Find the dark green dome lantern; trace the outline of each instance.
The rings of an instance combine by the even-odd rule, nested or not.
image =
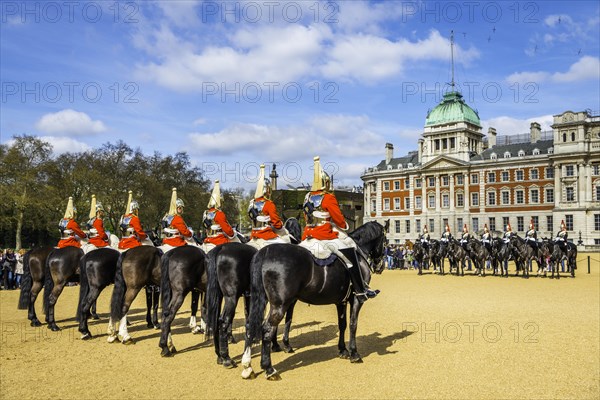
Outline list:
[[[425,126],[432,126],[460,122],[467,122],[481,128],[481,124],[480,119],[476,111],[475,111],[465,103],[463,96],[458,92],[452,91],[445,94],[442,101],[432,110],[427,115]]]

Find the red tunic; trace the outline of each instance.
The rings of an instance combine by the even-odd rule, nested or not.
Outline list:
[[[135,233],[129,237],[123,237],[120,241],[118,245],[119,249],[127,249],[139,246],[141,245],[141,240],[147,238],[146,234],[143,230],[139,217],[133,214],[128,214],[124,217],[131,217],[130,224],[128,225],[134,229]]]
[[[79,241],[75,238],[75,234],[81,238],[87,238],[86,234],[82,231],[77,223],[72,219],[70,219],[65,228],[74,232],[68,236],[69,237],[60,240],[57,247],[62,248],[70,246],[81,248],[81,246]]]
[[[192,232],[188,228],[183,219],[180,215],[175,215],[171,221],[170,228],[179,230],[179,235],[169,238],[163,238],[163,244],[167,244],[171,246],[176,247],[182,246],[187,244],[184,238],[192,238]]]
[[[268,240],[278,237],[278,236],[274,231],[272,227],[276,229],[282,229],[283,223],[277,213],[275,204],[270,200],[261,197],[254,200],[257,202],[262,201],[266,202],[265,203],[262,210],[262,215],[269,216],[270,218],[269,226],[259,230],[252,230],[251,234],[251,238],[254,238]]]
[[[103,220],[99,218],[95,218],[93,224],[93,228],[97,230],[97,235],[89,239],[89,243],[94,245],[99,248],[101,247],[105,247],[109,245],[108,238],[103,226]]]
[[[305,240],[308,236],[318,240],[330,240],[338,237],[338,232],[334,231],[330,222],[331,221],[337,226],[343,229],[347,229],[348,227],[335,196],[329,193],[325,193],[320,207],[323,211],[327,211],[330,215],[330,217],[326,219],[327,222],[312,227],[307,225],[304,230],[302,240]],[[323,193],[322,191],[310,192],[310,195],[317,195]]]
[[[229,237],[234,237],[234,231],[228,222],[226,217],[224,213],[220,210],[216,210],[215,208],[212,208],[207,211],[212,212],[216,212],[213,224],[220,226],[223,232],[214,236],[206,237],[204,241],[206,243],[211,243],[215,245],[220,245],[229,242]]]

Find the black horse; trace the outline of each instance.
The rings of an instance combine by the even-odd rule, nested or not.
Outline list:
[[[557,265],[561,263],[563,259],[567,261],[567,270],[571,273],[571,277],[575,277],[575,271],[577,268],[577,248],[575,244],[568,242],[565,243],[561,246],[560,242],[556,241],[554,243],[555,252],[559,252],[560,256],[556,263]]]
[[[82,248],[71,246],[67,247],[53,249],[46,260],[44,283],[44,306],[46,317],[47,327],[53,331],[57,331],[61,329],[56,325],[54,311],[55,305],[67,282],[76,282],[78,277],[79,263],[84,254]]]
[[[151,285],[160,285],[161,275],[161,258],[162,252],[157,247],[144,245],[132,248],[121,254],[118,259],[115,277],[115,283],[111,299],[111,320],[112,324],[109,327],[109,334],[108,343],[114,342],[117,337],[117,333],[115,329],[115,324],[119,323],[118,334],[121,338],[122,343],[127,344],[133,341],[127,330],[126,315],[132,303],[139,292],[144,286]]]
[[[42,324],[37,317],[35,310],[35,302],[39,293],[44,285],[45,267],[48,256],[55,248],[51,246],[44,246],[42,247],[37,247],[25,253],[23,260],[24,271],[21,284],[21,289],[18,306],[18,309],[28,309],[28,317],[31,326],[41,326]]]
[[[518,276],[519,270],[522,269],[523,273],[523,278],[528,279],[530,274],[530,265],[533,260],[536,259],[536,253],[532,247],[526,243],[524,239],[515,235],[513,235],[510,240],[513,247],[513,255],[515,262],[517,270],[515,276]],[[539,259],[538,262],[539,265]]]
[[[445,275],[445,271],[444,266],[445,258],[449,257],[448,253],[449,245],[447,242],[440,241],[438,247],[436,255],[435,253],[435,258],[436,258],[440,268],[440,273],[442,276]]]
[[[473,239],[470,239],[467,244],[467,251],[469,252],[469,256],[475,265],[476,271],[475,271],[478,276],[486,277],[486,261],[490,259],[490,254],[488,250],[483,243]]]
[[[338,343],[339,357],[348,358],[353,362],[363,362],[356,347],[356,334],[359,313],[362,305],[352,293],[349,274],[341,260],[335,260],[331,265],[323,267],[316,264],[312,254],[304,247],[287,244],[274,244],[262,248],[254,257],[251,268],[252,277],[251,288],[251,296],[252,300],[244,353],[242,360],[243,368],[242,377],[249,378],[254,376],[251,365],[251,346],[254,338],[262,338],[262,348],[261,367],[266,371],[266,377],[270,380],[280,379],[279,373],[271,365],[271,345],[277,326],[286,313],[289,307],[299,300],[314,305],[336,304],[340,334]],[[386,241],[386,229],[377,222],[369,222],[349,234],[369,260],[362,255],[359,267],[366,282],[370,281],[371,275],[370,267],[377,273],[381,273],[384,267],[383,260]],[[351,311],[349,352],[345,346],[344,335],[347,324],[347,305],[349,301]],[[267,301],[270,305],[269,313],[264,323],[264,313]]]
[[[500,269],[500,277],[508,277],[508,262],[510,258],[512,251],[512,247],[510,242],[506,242],[501,238],[492,238],[492,260],[494,275],[496,275],[499,267]]]
[[[284,226],[287,230],[290,236],[291,242],[293,244],[299,244],[302,238],[302,233],[300,225],[297,219],[293,217],[292,217],[290,218],[289,218],[285,221]]]
[[[450,239],[448,246],[448,256],[450,264],[450,274],[452,273],[452,269],[456,267],[456,276],[460,276],[458,275],[464,276],[464,267],[465,261],[468,256],[467,251],[460,245],[456,239]]]
[[[206,292],[207,277],[206,272],[206,255],[202,249],[195,246],[187,245],[174,248],[163,255],[160,268],[161,272],[161,300],[163,312],[159,345],[161,349],[161,356],[166,357],[172,356],[176,351],[171,339],[171,325],[188,292],[196,293],[196,308],[198,304],[197,300],[200,292]],[[196,310],[192,309],[193,316]],[[194,300],[191,307],[194,308]]]
[[[428,248],[426,248],[418,239],[413,246],[413,256],[418,265],[418,275],[422,275],[422,270],[425,265],[428,265],[429,257],[429,253]]]
[[[437,240],[431,239],[429,245],[429,249],[428,258],[433,266],[434,272],[439,271],[440,274],[443,275],[443,257],[440,257],[441,243]]]

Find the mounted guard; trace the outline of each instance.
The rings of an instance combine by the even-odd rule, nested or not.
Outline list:
[[[526,233],[526,237],[525,239],[527,243],[531,246],[533,250],[537,252],[538,248],[537,237],[537,233],[534,225],[533,218],[530,222],[529,229]]]
[[[559,246],[562,252],[566,254],[568,250],[567,242],[568,238],[568,232],[564,220],[561,220],[560,230],[557,234],[555,241]]]
[[[492,239],[491,234],[489,231],[487,224],[486,225],[485,223],[483,232],[481,238],[484,245],[491,254],[492,251]]]
[[[163,231],[164,237],[162,243],[162,245],[158,247],[165,253],[176,247],[190,245],[200,247],[195,241],[193,237],[194,231],[187,226],[182,216],[184,209],[184,204],[183,200],[177,197],[177,189],[173,188],[168,212],[163,218],[161,222],[163,227]]]
[[[154,246],[143,229],[138,215],[139,211],[139,206],[137,201],[132,198],[132,191],[129,191],[128,196],[128,201],[126,207],[126,213],[122,217],[119,224],[122,232],[122,237],[118,245],[118,249],[121,251],[125,251],[129,249],[143,245],[147,245]]]
[[[261,163],[260,171],[254,198],[250,203],[248,210],[249,215],[253,225],[251,234],[251,238],[248,244],[258,249],[270,244],[277,243],[291,243],[290,236],[277,212],[276,206],[270,199],[272,191],[269,179],[265,177],[265,165]]]
[[[317,155],[314,159],[314,177],[311,191],[306,195],[303,208],[307,224],[305,228],[300,246],[307,248],[317,258],[322,259],[333,253],[339,257],[347,268],[356,298],[362,303],[371,298],[376,297],[379,292],[371,290],[365,282],[360,272],[356,243],[346,233],[348,226],[342,213],[336,198],[333,193],[328,193],[331,189],[331,180],[320,164],[320,159]]]
[[[215,184],[208,204],[208,209],[204,212],[203,219],[203,226],[206,232],[206,237],[202,245],[202,249],[207,253],[215,247],[222,244],[230,242],[239,242],[234,230],[228,222],[225,213],[220,209],[221,205],[221,197],[219,180],[215,180]]]
[[[467,250],[467,244],[468,242],[471,238],[471,234],[470,234],[466,223],[465,225],[464,223],[463,230],[460,241],[461,247],[463,247],[463,249]]]
[[[57,248],[63,248],[71,246],[81,248],[81,240],[88,237],[75,220],[75,218],[77,211],[73,204],[73,198],[69,196],[67,207],[64,215],[59,224],[59,229],[61,233],[61,238],[58,243]]]
[[[104,229],[103,219],[105,214],[105,211],[101,203],[97,201],[96,196],[92,195],[88,222],[86,224],[88,231],[88,236],[89,240],[87,244],[83,246],[84,253],[87,253],[93,250],[109,246],[116,249],[118,248],[119,239],[116,235],[112,234]]]
[[[503,240],[505,243],[509,243],[511,239],[515,234],[512,231],[510,223],[509,222],[506,226],[506,230],[503,236]]]

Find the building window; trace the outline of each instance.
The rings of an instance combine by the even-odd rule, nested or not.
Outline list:
[[[596,164],[592,165],[592,175],[596,176],[600,175],[600,164]]]
[[[496,160],[497,158],[497,154],[495,153],[491,153],[490,158],[492,160]]]
[[[507,229],[506,228],[509,224],[510,223],[509,218],[510,217],[503,217],[503,229]]]
[[[435,187],[435,177],[429,177],[427,178],[428,180],[428,187]]]
[[[566,229],[569,231],[573,231],[573,215],[565,215],[565,221]]]
[[[443,176],[442,179],[442,185],[445,186],[449,186],[449,176]]]
[[[442,149],[445,150],[447,149],[448,145],[447,139],[445,138],[443,139],[442,140]]]
[[[396,220],[394,221],[395,223],[395,232],[396,234],[400,234],[401,232],[401,225],[400,220]]]
[[[400,181],[394,181],[394,190],[400,190]]]
[[[600,231],[600,214],[594,214],[594,230],[596,231]]]
[[[530,179],[535,180],[539,179],[538,169],[533,169],[531,170],[530,171]]]
[[[534,155],[538,155],[540,154],[540,150],[537,148],[535,148],[532,153]]]
[[[410,180],[409,178],[405,178],[405,189],[410,189]]]
[[[435,195],[431,194],[428,197],[428,207],[431,208],[435,208]]]
[[[547,167],[545,171],[546,180],[547,179],[553,179],[554,177],[554,168],[552,167]]]
[[[421,221],[422,220],[418,219],[416,221],[416,232],[421,232]]]
[[[479,206],[479,193],[474,192],[472,193],[471,194],[471,205],[474,206]]]
[[[489,172],[488,175],[488,183],[494,183],[496,180],[496,176],[495,172]]]
[[[433,233],[434,231],[435,226],[434,225],[434,219],[429,219],[429,232]]]
[[[371,201],[371,212],[376,212],[376,201],[377,200],[373,199]]]
[[[456,228],[457,232],[460,232],[462,230],[463,224],[463,218],[457,218],[457,224]]]
[[[565,133],[563,133],[563,142],[566,142],[567,140],[567,134]]]
[[[421,178],[417,178],[416,180],[415,178],[415,184],[416,188],[421,188],[422,186],[421,182],[422,182]]]
[[[472,232],[474,233],[478,231],[479,229],[479,218],[475,217],[473,218],[472,219]]]
[[[595,186],[595,201],[600,201],[600,185],[596,185],[598,186]]]
[[[523,150],[519,150],[518,155],[518,157],[523,157],[525,156],[525,152]]]
[[[464,185],[464,176],[461,174],[457,175],[456,176],[456,184],[459,185]]]
[[[522,190],[517,190],[515,191],[516,199],[516,204],[524,204],[524,191]]]
[[[531,217],[534,227],[534,229],[537,231],[539,231],[539,217],[537,216],[533,216]]]
[[[437,139],[435,141],[435,150],[438,151],[440,150],[440,141],[441,140]]]
[[[502,183],[503,182],[508,182],[509,180],[509,172],[507,171],[502,171],[501,176]]]
[[[566,187],[566,201],[569,202],[574,202],[575,200],[575,192],[573,187]]]
[[[415,208],[417,209],[421,209],[422,207],[422,200],[421,196],[416,196],[415,199]]]
[[[572,165],[567,165],[565,170],[565,174],[567,177],[571,177],[574,176],[574,166]]]
[[[547,231],[552,232],[553,230],[553,216],[551,215],[546,217],[547,229]]]
[[[517,229],[519,232],[523,232],[524,230],[524,217],[522,216],[518,216],[517,219]]]
[[[495,217],[490,217],[489,220],[489,230],[491,231],[495,231],[496,229],[496,224]]]
[[[507,190],[505,190],[501,192],[501,204],[504,205],[509,205],[510,203],[510,192]]]
[[[479,175],[477,174],[471,174],[471,184],[478,184],[479,182]]]
[[[458,193],[456,199],[456,206],[459,207],[464,207],[464,194],[462,193]]]
[[[395,210],[399,210],[401,208],[400,205],[400,198],[394,198],[394,208]]]
[[[405,231],[407,234],[410,233],[410,220],[406,220],[405,223]]]
[[[410,198],[406,197],[405,200],[405,209],[408,210],[410,209]]]
[[[575,136],[576,138],[575,132],[572,132],[571,135],[571,141],[575,141]]]
[[[505,152],[504,154],[504,158],[506,159],[511,158],[511,153],[509,152]]]
[[[539,190],[537,189],[531,189],[530,194],[530,203],[534,203],[535,204],[539,203]]]
[[[385,191],[389,191],[390,189],[390,184],[387,180],[386,182],[383,182],[383,190]]]
[[[492,191],[493,192],[488,192],[488,205],[491,206],[495,206],[496,204],[496,193]]]
[[[449,208],[449,195],[447,194],[443,194],[442,197],[442,207],[445,208]]]
[[[450,139],[450,148],[453,149],[455,148],[455,139],[456,138],[452,137]]]
[[[545,191],[545,202],[548,203],[554,203],[554,189],[552,188],[546,188]]]
[[[524,174],[523,170],[517,170],[515,176],[516,181],[523,181],[524,179]]]
[[[390,200],[391,199],[387,198],[385,199],[384,200],[384,211],[389,211],[390,209]]]

